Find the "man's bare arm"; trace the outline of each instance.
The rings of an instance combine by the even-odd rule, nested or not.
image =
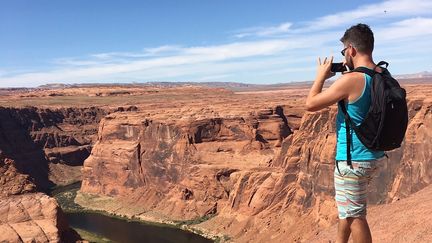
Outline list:
[[[332,84],[328,89],[322,91],[322,87],[324,82],[315,81],[309,93],[308,97],[306,101],[306,109],[309,111],[317,111],[327,107],[334,104],[340,100],[347,98],[349,94],[348,79],[348,75],[344,75],[339,79]]]
[[[326,57],[322,63],[320,59],[318,59],[318,65],[317,76],[307,98],[306,103],[306,109],[309,111],[317,111],[333,104],[340,100],[348,97],[350,88],[348,84],[348,75],[344,75],[329,87],[329,88],[322,92],[322,88],[325,80],[335,75],[330,70],[331,64],[333,60],[332,56],[328,61]]]

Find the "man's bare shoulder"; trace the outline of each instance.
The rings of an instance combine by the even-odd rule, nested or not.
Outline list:
[[[359,72],[350,72],[343,74],[341,77],[336,80],[334,84],[340,86],[351,86],[353,83],[354,82],[358,80],[362,80],[363,78],[363,74]]]

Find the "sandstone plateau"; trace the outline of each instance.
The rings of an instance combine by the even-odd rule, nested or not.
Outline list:
[[[305,113],[303,105],[309,86],[303,84],[264,89],[233,90],[186,85],[176,86],[127,86],[79,87],[10,92],[0,100],[0,133],[1,205],[9,205],[11,198],[30,195],[56,185],[82,180],[82,186],[75,201],[82,206],[145,220],[169,223],[189,222],[187,228],[210,236],[219,236],[234,242],[300,242],[333,240],[333,231],[337,216],[333,196],[333,182],[336,106],[314,113]],[[418,239],[431,240],[424,232],[408,230],[410,221],[401,214],[391,214],[399,208],[414,215],[424,211],[415,210],[415,202],[428,198],[432,175],[431,159],[432,123],[432,86],[429,81],[418,82],[401,82],[408,92],[409,125],[405,140],[401,148],[389,153],[389,159],[383,160],[381,170],[373,182],[370,203],[378,206],[371,207],[371,218],[377,235],[383,232],[399,234],[407,227],[405,238],[390,238],[394,241],[414,242]],[[395,222],[380,223],[376,215],[383,211]],[[377,242],[386,242],[386,237],[377,237]],[[6,220],[3,224],[14,224]]]

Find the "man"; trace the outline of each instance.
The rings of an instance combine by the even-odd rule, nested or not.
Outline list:
[[[335,182],[336,200],[339,216],[337,242],[347,242],[351,234],[355,242],[373,242],[366,218],[367,194],[367,186],[373,174],[377,168],[378,160],[384,156],[384,152],[370,150],[362,144],[352,129],[350,133],[352,138],[351,156],[352,166],[347,165],[347,151],[346,130],[343,112],[339,106],[336,122],[337,143],[336,150],[336,166],[334,174]],[[371,103],[371,88],[372,77],[360,72],[349,72],[344,74],[327,89],[321,91],[325,80],[335,75],[330,71],[333,57],[322,60],[318,58],[318,66],[317,75],[306,101],[306,107],[308,111],[317,111],[343,100],[349,115],[357,126],[363,121]],[[374,63],[372,56],[374,45],[374,36],[368,25],[358,24],[347,29],[341,40],[344,46],[341,53],[345,58],[344,62],[351,70],[358,67],[366,67],[379,72],[383,71]]]

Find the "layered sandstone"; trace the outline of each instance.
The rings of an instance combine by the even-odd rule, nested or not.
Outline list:
[[[393,242],[397,243],[410,242],[432,242],[432,222],[429,217],[432,213],[432,209],[430,206],[430,201],[432,197],[432,186],[430,185],[417,192],[410,195],[406,198],[398,200],[393,203],[374,206],[369,208],[368,222],[370,226],[374,242]],[[337,232],[337,226],[335,225],[319,233],[315,236],[308,240],[308,242],[334,242],[335,236]]]
[[[234,242],[283,242],[306,241],[336,222],[336,211],[333,198],[333,182],[336,106],[314,113],[305,113],[303,106],[308,87],[292,87],[281,90],[234,92],[221,89],[186,86],[185,87],[107,88],[101,89],[93,88],[62,89],[53,91],[43,90],[35,94],[29,93],[12,100],[18,105],[39,104],[39,108],[0,108],[1,131],[5,134],[0,140],[1,159],[0,170],[5,172],[0,179],[3,191],[8,195],[33,192],[47,181],[47,163],[51,172],[51,181],[60,182],[52,174],[62,179],[79,178],[81,172],[71,171],[67,168],[80,168],[80,163],[91,152],[82,169],[83,183],[77,202],[92,208],[154,221],[195,220],[195,224],[189,227],[206,233],[228,235]],[[410,119],[406,138],[401,148],[389,153],[389,159],[382,162],[382,170],[372,186],[371,203],[389,203],[401,200],[429,185],[431,180],[430,155],[432,100],[426,95],[432,88],[428,83],[419,85],[406,85],[408,92]],[[12,141],[23,141],[27,152],[20,155],[20,148]],[[72,100],[76,103],[73,108],[62,108]],[[92,107],[88,103],[98,104]]]
[[[41,193],[28,193],[23,195],[16,195],[0,199],[0,230],[0,242],[74,242],[80,238],[69,229],[64,217],[55,199]]]
[[[163,87],[157,88],[131,90],[119,92],[110,88],[105,91],[99,88],[56,91],[29,92],[23,95],[5,97],[6,101],[0,99],[1,103],[9,107],[0,108],[1,115],[0,122],[2,135],[0,140],[1,160],[0,169],[2,173],[0,177],[2,202],[18,195],[40,190],[44,191],[55,184],[64,184],[82,177],[74,168],[79,168],[83,161],[89,154],[96,137],[98,123],[102,116],[111,112],[125,112],[138,111],[138,107],[134,105],[138,101],[140,107],[145,107],[149,115],[161,115],[160,109],[168,108],[174,110],[182,107],[184,103],[177,103],[180,96],[185,103],[195,100],[198,96],[205,97],[205,101],[225,95],[228,100],[233,92],[228,92],[222,89],[208,89],[197,87],[184,87],[169,89]],[[192,121],[198,117],[214,117],[217,124],[218,112],[225,112],[224,109],[204,109],[199,106],[188,108],[182,110],[182,116]],[[280,143],[283,138],[289,131],[285,129],[280,136],[275,136],[262,128],[262,133],[255,136],[274,136],[268,140],[272,143]],[[168,94],[174,103],[161,102],[158,104],[152,101],[167,97]],[[37,226],[26,228],[27,232],[38,234]],[[263,116],[279,116],[265,110]],[[99,107],[89,107],[89,103],[99,103]],[[215,96],[207,91],[218,91]],[[193,94],[184,99],[184,93]],[[185,199],[190,194],[185,189]],[[158,94],[161,89],[165,90],[163,94]],[[37,104],[38,108],[28,106]],[[200,139],[201,135],[197,135],[195,139]],[[151,95],[151,102],[146,98]],[[220,100],[222,105],[226,100]],[[105,97],[101,101],[98,97]],[[98,92],[92,95],[93,90]],[[83,96],[92,97],[87,99]]]
[[[64,184],[69,181],[80,180],[80,175],[78,166],[82,166],[83,161],[90,155],[91,147],[97,135],[97,127],[100,120],[106,113],[103,109],[94,107],[84,108],[59,108],[55,109],[45,108],[26,107],[22,108],[0,108],[0,125],[4,135],[0,139],[0,149],[5,156],[14,160],[18,170],[34,179],[40,190],[46,190],[53,185],[52,180],[57,184]],[[69,174],[65,178],[64,174]]]
[[[70,168],[80,166],[90,153],[90,148],[93,138],[96,134],[98,110],[93,108],[73,109],[47,109],[30,107],[22,108],[0,108],[0,241],[9,242],[73,242],[80,237],[70,230],[55,199],[41,193],[32,193],[38,191],[46,192],[55,185],[52,178],[62,178],[54,182],[66,182],[76,180],[81,177],[80,173],[73,175]],[[60,175],[58,168],[63,165]]]
[[[146,113],[115,113],[104,118],[100,126],[99,137],[90,157],[86,160],[83,170],[83,180],[81,192],[122,198],[133,201],[143,206],[143,210],[157,210],[174,219],[190,219],[216,213],[219,201],[227,201],[236,185],[229,185],[228,178],[235,175],[240,177],[239,171],[271,171],[272,155],[280,149],[281,141],[291,133],[281,106],[274,109],[264,109],[249,117],[215,118],[187,121],[163,121],[146,118]]]
[[[36,191],[36,186],[33,182],[32,178],[28,175],[20,173],[17,169],[15,163],[16,162],[9,158],[5,158],[1,153],[0,155],[0,198],[2,198],[11,195],[23,194],[23,193]]]
[[[333,200],[333,181],[335,138],[335,122],[336,108],[332,107],[316,113],[306,113],[295,128],[290,127],[290,112],[288,104],[272,101],[275,106],[266,108],[262,105],[242,109],[234,102],[228,110],[216,108],[213,102],[202,108],[194,106],[177,110],[167,108],[163,113],[140,107],[139,112],[108,115],[100,124],[98,139],[90,157],[84,163],[82,194],[105,196],[117,202],[107,210],[123,214],[145,218],[156,215],[161,218],[181,220],[217,215],[209,220],[194,227],[213,233],[224,232],[240,242],[251,241],[256,242],[271,239],[278,241],[302,241],[336,221],[336,212]],[[407,136],[402,147],[389,153],[389,159],[382,162],[382,170],[372,187],[371,203],[390,202],[407,196],[430,184],[431,177],[429,140],[431,142],[431,99],[425,97],[413,86],[408,86],[410,118]],[[104,209],[104,205],[94,205],[85,200],[83,195],[77,202]],[[248,97],[259,95],[248,92]],[[295,107],[291,113],[299,114]],[[298,115],[291,116],[298,119]]]
[[[10,176],[3,174],[2,176],[3,180],[13,180],[10,178],[15,178],[19,180],[27,174],[29,180],[37,186],[38,190],[47,190],[52,184],[48,178],[49,169],[48,166],[48,162],[42,150],[35,144],[27,130],[20,125],[19,120],[16,119],[14,111],[10,109],[0,108],[0,129],[1,133],[0,140],[0,157],[2,161],[2,170],[8,170],[11,172]],[[13,176],[18,173],[24,175],[22,176]],[[1,194],[8,194],[6,191]],[[12,194],[20,193],[18,192],[13,192]]]

